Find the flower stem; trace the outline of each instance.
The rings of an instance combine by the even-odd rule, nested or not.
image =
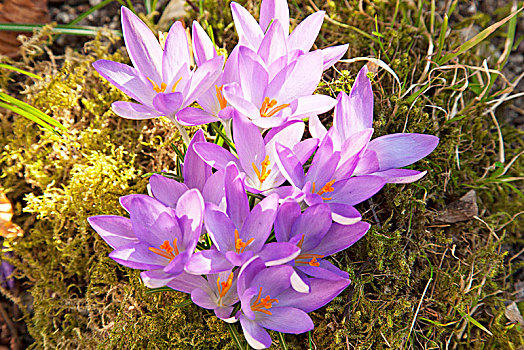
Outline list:
[[[281,345],[283,350],[288,350],[288,349],[287,345],[285,341],[284,334],[281,332],[277,332],[280,345]]]
[[[243,346],[242,342],[240,339],[240,337],[234,325],[235,324],[227,323],[226,324],[233,340],[239,350],[245,350],[246,348],[247,347]]]
[[[187,147],[188,146],[190,142],[189,136],[188,136],[187,132],[183,126],[174,119],[176,118],[170,118],[172,119],[180,134],[184,141]]]

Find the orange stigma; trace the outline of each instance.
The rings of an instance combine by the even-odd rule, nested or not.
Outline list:
[[[219,88],[217,85],[215,85],[216,95],[220,105],[221,110],[225,108],[227,106],[227,102],[222,94],[223,86],[222,84]]]
[[[300,264],[309,265],[313,267],[317,267],[320,266],[319,262],[316,260],[324,257],[323,255],[315,254],[302,254],[295,258],[295,264]],[[300,261],[302,260],[307,260],[305,261]]]
[[[250,238],[247,242],[244,243],[242,239],[239,237],[239,233],[237,229],[236,228],[234,233],[235,235],[235,247],[236,253],[243,253],[246,247],[251,244],[254,240],[254,238]]]
[[[223,282],[220,282],[220,277],[217,278],[217,286],[219,294],[219,303],[221,303],[222,297],[224,297],[232,286],[233,278],[233,272],[231,272],[228,277],[227,281]]]
[[[262,183],[263,183],[271,173],[271,169],[268,170],[267,168],[270,164],[269,157],[267,154],[265,158],[261,163],[261,171],[259,171],[255,164],[256,163],[252,163],[253,168],[261,184]]]
[[[177,238],[175,238],[173,242],[173,246],[171,246],[170,242],[167,240],[164,241],[162,245],[160,245],[160,249],[152,247],[148,247],[152,252],[170,260],[170,261],[174,259],[179,253],[177,245]]]
[[[260,116],[266,118],[271,117],[278,113],[280,111],[289,106],[291,105],[287,104],[284,104],[277,106],[277,101],[273,99],[270,100],[269,97],[265,97],[264,100],[260,109]]]
[[[272,303],[279,303],[278,299],[271,299],[269,295],[268,295],[264,298],[261,299],[262,286],[260,288],[257,299],[256,300],[252,305],[251,307],[252,311],[258,311],[264,313],[268,315],[272,315],[272,313],[268,310],[272,307]]]
[[[316,193],[321,196],[325,193],[329,193],[334,191],[334,188],[331,186],[335,183],[336,179],[333,179],[327,183],[317,192]],[[315,193],[315,182],[313,182],[312,185],[312,193]],[[325,200],[330,200],[333,198],[331,197],[321,197]]]

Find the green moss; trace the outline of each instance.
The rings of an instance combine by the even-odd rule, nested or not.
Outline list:
[[[459,348],[517,349],[523,343],[521,326],[506,324],[504,300],[510,300],[516,270],[524,266],[506,250],[523,244],[517,214],[522,199],[509,180],[524,173],[522,159],[517,159],[504,175],[495,176],[499,150],[497,131],[489,117],[482,114],[488,105],[477,101],[474,90],[465,90],[454,121],[435,105],[451,112],[457,95],[457,86],[451,87],[455,71],[439,71],[439,79],[448,83],[430,88],[411,104],[405,88],[417,83],[424,71],[428,42],[429,11],[424,6],[420,12],[415,2],[401,2],[395,11],[396,1],[363,2],[351,0],[343,2],[332,1],[321,4],[333,21],[325,21],[317,47],[349,42],[349,57],[374,56],[389,64],[403,82],[403,94],[391,75],[381,70],[372,78],[375,101],[375,136],[398,132],[415,132],[439,135],[441,143],[434,153],[411,168],[429,172],[420,182],[404,185],[388,185],[371,200],[358,206],[366,221],[374,224],[368,234],[347,251],[334,255],[333,262],[350,274],[353,284],[330,304],[312,313],[316,328],[311,333],[311,342],[319,349],[430,347],[445,348],[448,343]],[[235,349],[224,323],[205,310],[195,306],[177,307],[188,296],[175,291],[148,295],[136,271],[121,267],[106,256],[111,250],[87,225],[87,216],[103,214],[124,215],[117,198],[130,193],[145,193],[146,179],[141,176],[148,172],[174,168],[172,144],[181,142],[178,135],[166,120],[134,122],[116,117],[110,109],[112,101],[128,99],[91,69],[95,59],[127,60],[123,49],[113,50],[115,39],[100,37],[86,45],[84,54],[68,51],[58,67],[34,59],[44,44],[44,34],[26,45],[25,64],[31,64],[46,78],[42,81],[26,81],[23,90],[26,101],[50,114],[70,129],[63,139],[38,128],[23,118],[8,114],[0,114],[0,159],[2,185],[15,205],[16,221],[26,230],[25,236],[5,243],[15,254],[16,274],[34,298],[33,309],[25,318],[36,348],[205,349]],[[219,47],[231,50],[236,40],[227,1],[201,1],[203,12],[189,16],[208,22]],[[434,222],[435,213],[473,188],[477,191],[481,219],[446,225]],[[334,96],[340,91],[349,92],[360,64],[337,64],[338,71],[330,70],[318,91]],[[522,131],[502,124],[506,163],[523,147]],[[312,11],[309,1],[290,1],[292,28]],[[290,349],[309,348],[308,334],[285,336]],[[474,50],[458,58],[461,64],[479,64],[480,59]],[[444,50],[456,47],[460,38],[454,28],[449,35]],[[490,331],[492,336],[460,315],[467,313]],[[6,89],[10,79],[0,71],[0,87]],[[485,16],[478,16],[470,21],[484,21]],[[258,5],[248,1],[250,11]],[[381,32],[380,41],[371,31]]]

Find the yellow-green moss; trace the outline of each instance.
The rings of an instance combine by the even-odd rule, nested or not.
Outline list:
[[[54,116],[70,129],[63,138],[41,130],[23,118],[3,112],[0,116],[0,161],[2,185],[16,205],[16,222],[26,229],[25,236],[6,243],[15,252],[16,275],[34,297],[33,309],[25,317],[36,348],[169,349],[235,349],[224,323],[207,311],[196,306],[176,307],[189,296],[174,291],[147,295],[137,271],[124,268],[107,257],[110,249],[87,224],[86,217],[96,214],[124,214],[117,197],[131,193],[146,193],[144,173],[174,168],[172,144],[181,140],[166,120],[132,122],[116,117],[109,108],[112,101],[128,99],[91,69],[95,59],[127,60],[124,51],[114,38],[100,37],[86,45],[84,53],[70,52],[58,59],[57,66],[33,59],[45,43],[34,38],[27,46],[24,64],[33,66],[45,80],[24,82],[23,88],[26,101]],[[516,259],[510,261],[505,249],[523,243],[518,218],[510,222],[523,200],[505,183],[491,178],[498,153],[498,135],[489,118],[482,116],[486,103],[473,103],[456,121],[446,121],[443,112],[430,105],[451,109],[453,90],[432,88],[413,104],[398,95],[398,85],[389,74],[381,72],[373,80],[375,103],[375,136],[398,132],[418,132],[438,135],[441,141],[437,150],[412,168],[429,172],[420,182],[406,185],[387,185],[376,197],[358,207],[372,227],[368,234],[347,251],[337,254],[332,261],[350,273],[352,285],[329,305],[312,313],[316,327],[310,338],[317,349],[432,347],[445,348],[448,343],[464,348],[515,349],[523,343],[521,326],[506,324],[504,301],[510,299],[515,270],[524,266]],[[427,47],[428,8],[424,8],[421,22],[416,2],[402,2],[395,13],[396,1],[365,2],[361,11],[357,0],[317,2],[335,22],[325,22],[317,47],[350,42],[349,57],[376,55],[387,62],[403,82],[416,82],[424,70]],[[203,13],[188,15],[211,24],[218,46],[231,49],[236,40],[227,1],[202,0]],[[432,222],[436,212],[474,187],[477,191],[482,222],[475,219],[445,226]],[[328,71],[319,92],[334,95],[339,91],[349,91],[360,64],[338,64],[338,71]],[[516,155],[523,145],[521,130],[502,125],[507,161]],[[290,1],[292,27],[312,12],[309,1]],[[285,335],[290,349],[308,349],[309,336]],[[388,58],[377,41],[364,36],[375,30],[375,14]],[[460,316],[466,312],[492,332],[493,337]],[[513,176],[524,173],[521,159],[516,161],[506,175]],[[445,50],[454,48],[459,39],[456,31],[450,31]],[[474,52],[460,57],[462,63],[479,64]],[[465,105],[471,104],[476,94],[467,91],[464,95]],[[6,89],[9,82],[5,73],[0,73],[0,87]],[[442,73],[442,78],[452,80],[452,71]],[[247,6],[252,11],[259,5],[250,1]]]

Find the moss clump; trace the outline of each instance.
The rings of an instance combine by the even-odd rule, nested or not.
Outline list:
[[[517,254],[522,241],[518,212],[522,199],[512,180],[524,171],[520,158],[501,176],[500,151],[497,128],[485,113],[489,99],[476,99],[481,91],[469,88],[461,93],[457,107],[457,87],[451,84],[457,71],[438,71],[441,84],[433,86],[413,101],[407,87],[424,80],[429,37],[435,39],[441,23],[436,19],[432,35],[429,9],[410,2],[363,2],[350,0],[342,2],[330,1],[322,5],[331,19],[325,23],[316,47],[349,42],[349,57],[378,56],[391,67],[402,81],[402,93],[392,76],[382,70],[372,79],[375,101],[375,136],[398,132],[417,132],[438,135],[441,141],[436,151],[413,167],[429,172],[419,183],[387,186],[375,197],[358,208],[373,226],[365,238],[350,249],[335,256],[333,262],[350,273],[352,285],[327,306],[311,314],[317,327],[310,335],[286,336],[289,349],[403,348],[465,348],[516,349],[523,343],[521,326],[508,324],[504,314],[506,300],[512,300],[513,285],[520,277],[514,273],[524,265]],[[111,249],[87,226],[86,217],[101,214],[124,214],[117,197],[131,193],[145,193],[147,172],[174,168],[172,143],[179,143],[179,136],[168,122],[161,120],[137,122],[118,118],[110,111],[110,103],[127,98],[96,74],[90,64],[100,58],[126,62],[125,52],[114,38],[100,37],[86,45],[84,53],[67,51],[64,57],[54,57],[58,65],[32,59],[46,45],[41,34],[27,43],[22,69],[29,65],[46,78],[40,82],[25,81],[23,94],[27,102],[54,116],[70,129],[63,138],[41,130],[24,119],[4,112],[0,116],[0,160],[2,185],[16,206],[16,222],[27,231],[24,237],[5,242],[15,253],[16,274],[35,300],[25,319],[36,347],[53,348],[188,349],[235,349],[225,325],[209,312],[194,306],[179,307],[188,297],[178,292],[147,294],[136,271],[121,267],[106,256]],[[219,47],[231,49],[236,42],[227,1],[203,0],[201,13],[188,15],[210,24]],[[480,218],[453,224],[434,223],[435,214],[473,187],[477,192]],[[338,70],[330,70],[318,91],[335,96],[338,91],[349,92],[359,64],[337,64]],[[509,125],[501,125],[506,163],[517,155],[523,145],[522,132]],[[311,1],[289,2],[293,27],[314,10]],[[473,65],[481,63],[474,50],[459,57],[459,63]],[[458,31],[452,30],[445,43],[447,51],[459,45]],[[0,71],[0,88],[7,89],[10,77]],[[259,5],[249,0],[246,5],[251,11]],[[491,332],[477,327],[471,318]]]

